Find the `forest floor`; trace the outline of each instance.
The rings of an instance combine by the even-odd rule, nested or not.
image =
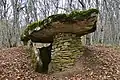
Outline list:
[[[52,74],[42,74],[35,72],[34,71],[31,67],[29,55],[26,54],[26,50],[25,47],[20,47],[8,48],[1,50],[0,51],[0,80],[120,80],[120,48],[114,47],[97,45],[98,46],[93,45],[95,46],[86,46],[86,50],[85,50],[84,54],[79,57],[74,67],[74,68],[71,69],[65,72],[56,73]]]

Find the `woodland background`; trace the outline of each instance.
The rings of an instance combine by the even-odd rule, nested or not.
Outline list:
[[[97,29],[95,32],[85,36],[82,39],[84,43],[85,44],[89,45],[96,44],[105,44],[116,45],[120,45],[120,0],[0,0],[0,48],[11,47],[20,46],[18,45],[23,45],[21,41],[20,40],[20,36],[23,31],[26,27],[27,25],[35,21],[42,20],[51,15],[61,13],[69,13],[74,10],[86,10],[92,8],[100,9],[99,10],[100,13],[99,13],[97,25]]]

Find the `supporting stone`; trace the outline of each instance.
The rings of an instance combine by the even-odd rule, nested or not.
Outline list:
[[[83,48],[81,42],[81,38],[76,36],[76,34],[68,33],[60,33],[56,35],[53,42],[53,49],[52,58],[50,72],[59,72],[64,71],[68,69],[72,68],[75,63],[76,60],[78,56],[84,52],[82,52]]]

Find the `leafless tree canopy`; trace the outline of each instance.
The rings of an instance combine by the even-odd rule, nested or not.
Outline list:
[[[83,37],[83,40],[85,44],[94,44],[98,43],[111,44],[119,45],[120,43],[120,21],[120,1],[118,0],[0,0],[0,48],[3,47],[10,47],[22,45],[21,41],[20,40],[20,35],[27,25],[35,21],[41,20],[51,15],[59,13],[69,13],[74,10],[86,10],[91,8],[95,8],[99,9],[99,15],[97,25],[97,31],[93,33]]]

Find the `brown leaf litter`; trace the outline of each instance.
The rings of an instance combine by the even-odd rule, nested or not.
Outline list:
[[[87,49],[84,52],[84,54],[80,56],[77,60],[75,65],[74,68],[70,69],[67,71],[58,73],[50,74],[42,74],[35,72],[34,71],[31,67],[29,55],[26,52],[26,51],[25,47],[19,47],[9,48],[2,50],[0,50],[0,80],[120,80],[120,53],[119,48],[113,48],[109,46],[104,46],[96,45],[98,46],[93,45],[95,46],[88,46],[84,47]]]

